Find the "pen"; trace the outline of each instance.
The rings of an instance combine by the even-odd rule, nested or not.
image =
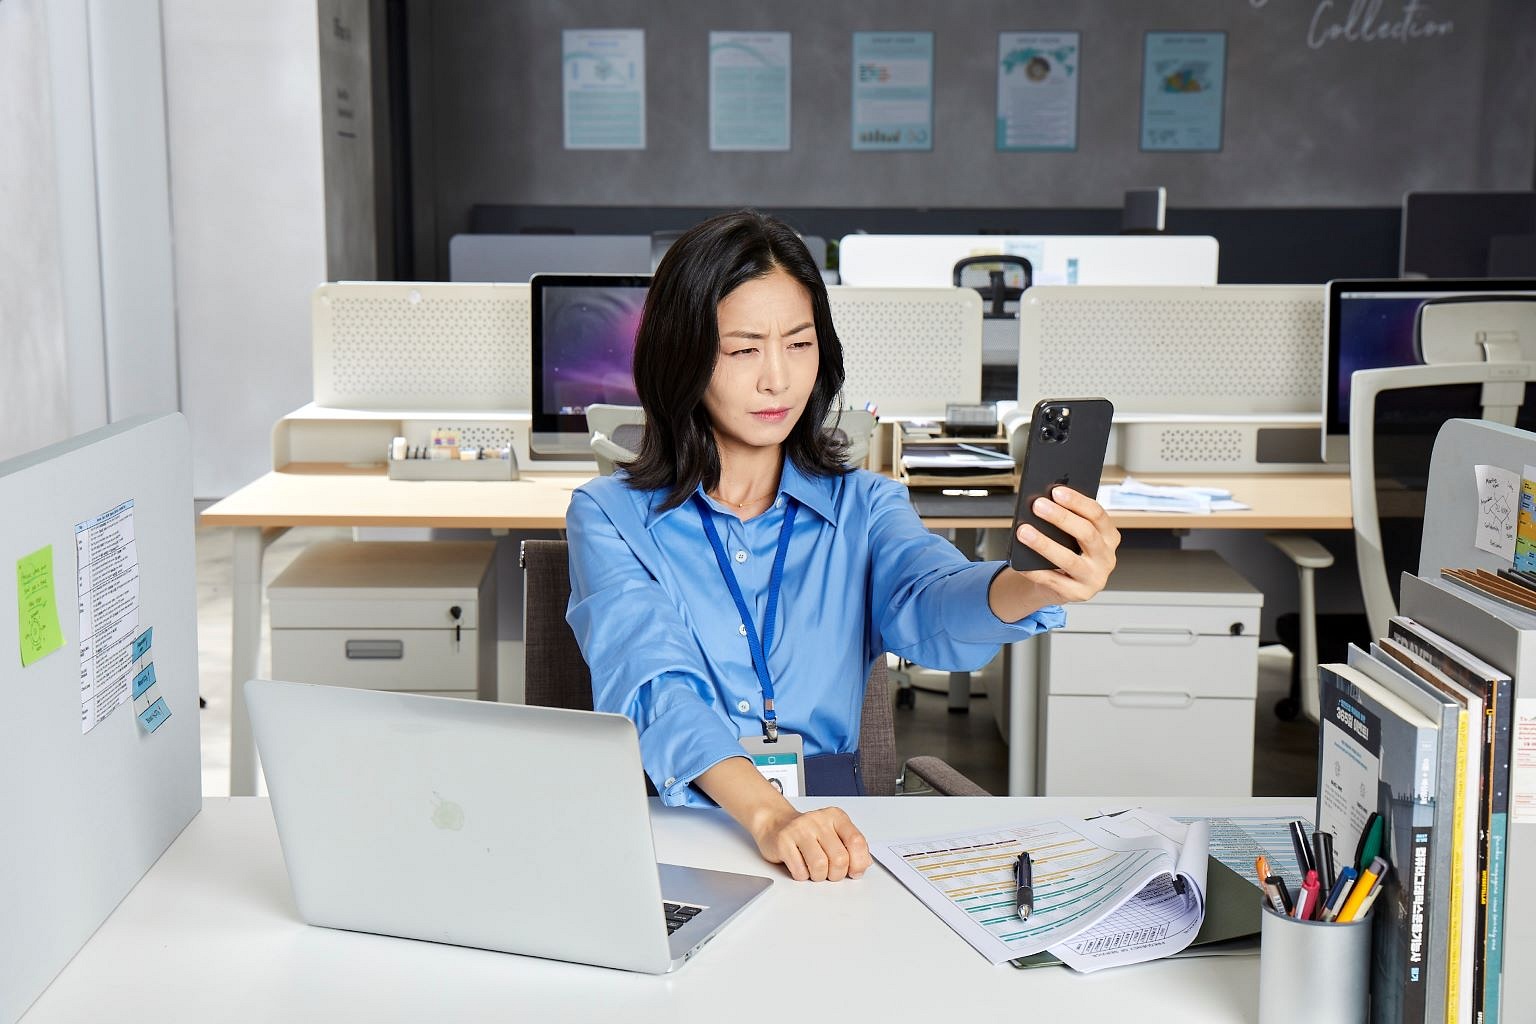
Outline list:
[[[1280,902],[1279,908],[1283,914],[1290,915],[1293,910],[1293,906],[1288,889],[1282,877],[1278,875],[1271,875],[1265,880],[1266,888],[1273,886],[1278,893]]]
[[[1312,836],[1315,867],[1319,875],[1319,879],[1326,890],[1331,890],[1336,881],[1336,877],[1333,858],[1333,837],[1331,832],[1317,831]]]
[[[1256,873],[1261,885],[1272,873],[1269,862],[1266,856],[1261,855],[1256,858],[1255,863]]]
[[[1279,887],[1275,882],[1279,876],[1268,876],[1264,881],[1262,887],[1272,909],[1277,913],[1283,914],[1287,912]]]
[[[1372,906],[1383,887],[1379,884],[1374,887],[1361,904],[1352,920],[1363,920],[1368,914]]]
[[[1355,865],[1358,871],[1364,871],[1380,853],[1383,839],[1384,821],[1379,813],[1372,811],[1363,826],[1355,858]]]
[[[1320,916],[1322,920],[1329,921],[1333,920],[1337,915],[1347,897],[1357,878],[1358,874],[1352,865],[1346,865],[1340,873],[1334,886],[1330,889],[1326,903]]]
[[[1309,920],[1313,917],[1317,907],[1319,897],[1320,885],[1317,870],[1310,870],[1306,874],[1296,903],[1294,917],[1299,920]]]
[[[1361,875],[1339,913],[1336,919],[1342,923],[1347,923],[1356,919],[1362,906],[1375,888],[1379,887],[1381,879],[1387,869],[1387,863],[1378,856],[1373,859],[1369,868]]]
[[[1289,823],[1289,828],[1291,839],[1298,863],[1298,869],[1303,876],[1310,870],[1316,870],[1316,866],[1312,861],[1312,856],[1307,844],[1304,823],[1298,819]]]
[[[1032,862],[1028,850],[1023,850],[1019,855],[1016,866],[1016,892],[1015,903],[1017,916],[1022,920],[1027,920],[1033,909],[1033,893]]]

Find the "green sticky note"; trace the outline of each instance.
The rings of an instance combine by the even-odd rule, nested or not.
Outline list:
[[[63,636],[60,628],[55,596],[52,548],[50,544],[17,561],[17,588],[21,663],[25,667],[63,646]]]

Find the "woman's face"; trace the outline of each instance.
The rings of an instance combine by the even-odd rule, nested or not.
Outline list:
[[[749,280],[725,297],[718,305],[719,355],[703,400],[721,448],[759,448],[781,445],[802,414],[816,382],[819,358],[811,301],[806,289],[784,271],[776,268],[764,277]]]

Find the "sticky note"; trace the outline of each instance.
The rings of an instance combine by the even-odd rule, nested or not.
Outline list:
[[[148,732],[153,733],[171,716],[168,707],[163,699],[156,699],[145,711],[138,715],[138,720]]]
[[[132,683],[132,699],[137,699],[157,681],[154,664],[150,663],[135,676]]]
[[[17,603],[19,615],[19,634],[21,661],[25,667],[63,646],[63,636],[60,628],[54,589],[52,548],[50,544],[17,561]]]
[[[140,659],[151,649],[153,636],[153,627],[148,627],[134,640],[132,657],[135,662]]]

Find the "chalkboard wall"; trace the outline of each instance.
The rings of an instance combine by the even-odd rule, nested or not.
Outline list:
[[[447,238],[467,229],[475,205],[660,207],[1117,208],[1125,188],[1154,184],[1168,187],[1170,208],[1391,208],[1411,189],[1530,188],[1536,166],[1536,3],[1519,0],[859,0],[569,0],[549,3],[407,0],[412,201],[418,275],[443,277]],[[647,36],[647,150],[564,151],[559,32],[565,28],[643,28]],[[711,153],[707,137],[707,34],[711,30],[786,30],[793,34],[791,151],[777,153]],[[1166,30],[1227,32],[1227,69],[1223,150],[1218,153],[1146,153],[1138,149],[1143,34]],[[1080,141],[1075,153],[998,153],[994,147],[998,31],[1081,31]],[[908,153],[852,152],[849,141],[851,33],[862,29],[935,33],[934,150]]]

